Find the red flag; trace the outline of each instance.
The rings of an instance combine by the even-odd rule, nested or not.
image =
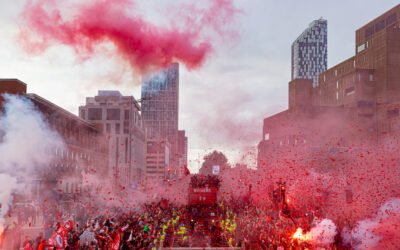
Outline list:
[[[64,222],[63,224],[49,240],[49,244],[52,245],[53,245],[57,248],[55,249],[63,249],[67,247],[68,246],[67,237],[67,233],[71,230],[74,225],[74,222],[70,220],[71,221]]]
[[[190,171],[187,166],[186,164],[185,167],[185,175],[188,176],[190,175]]]
[[[111,249],[118,250],[120,245],[120,229],[118,229],[118,231],[116,235],[112,244]]]

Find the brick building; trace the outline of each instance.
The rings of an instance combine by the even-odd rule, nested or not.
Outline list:
[[[36,190],[34,193],[44,188],[53,192],[63,201],[71,201],[79,195],[83,191],[82,186],[82,173],[89,173],[100,176],[104,178],[107,174],[108,151],[106,145],[105,137],[93,124],[89,123],[45,99],[35,94],[26,93],[26,84],[17,79],[0,79],[0,111],[2,101],[1,94],[6,93],[20,95],[30,100],[42,115],[51,128],[60,135],[64,143],[64,147],[54,148],[50,153],[53,157],[50,166],[44,166],[35,178],[37,181],[33,185]]]
[[[263,137],[258,146],[258,171],[272,175],[276,174],[273,178],[283,178],[293,187],[298,182],[302,182],[309,192],[299,192],[301,197],[297,196],[297,201],[306,200],[304,195],[311,194],[308,203],[323,208],[326,217],[333,219],[337,225],[351,225],[357,221],[366,217],[378,210],[383,201],[399,195],[398,171],[400,159],[392,150],[398,146],[400,131],[400,4],[367,24],[356,31],[355,55],[318,75],[318,86],[312,86],[312,80],[294,79],[289,83],[289,109],[264,119],[263,128]],[[328,177],[320,181],[314,181],[317,175]],[[296,187],[292,191],[296,194]],[[329,177],[333,177],[329,183]]]
[[[265,165],[267,157],[278,148],[286,145],[296,145],[302,143],[304,148],[326,147],[329,140],[332,147],[361,143],[377,143],[394,135],[399,135],[400,123],[399,111],[400,97],[400,4],[367,24],[356,31],[356,54],[343,62],[318,75],[318,86],[313,85],[313,81],[304,79],[293,79],[289,84],[289,109],[280,113],[264,119],[263,136],[258,148],[258,166]]]

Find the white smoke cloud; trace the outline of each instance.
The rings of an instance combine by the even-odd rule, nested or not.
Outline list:
[[[322,219],[324,220],[318,222],[310,231],[305,234],[303,234],[302,228],[298,228],[296,232],[293,236],[296,240],[307,242],[312,245],[317,247],[321,247],[328,246],[334,243],[335,237],[337,233],[337,228],[333,221],[329,219]]]
[[[36,110],[33,104],[27,98],[11,95],[4,95],[5,100],[4,105],[4,111],[0,118],[0,210],[0,236],[6,225],[5,216],[7,215],[12,203],[13,194],[19,191],[23,191],[27,193],[25,189],[34,178],[38,168],[48,167],[52,156],[52,150],[63,147],[63,143],[61,137],[54,131],[50,129],[40,112]]]
[[[13,192],[18,189],[17,179],[6,174],[1,174],[0,172],[0,237],[5,227],[5,216],[6,216],[11,204],[11,198],[12,192]]]
[[[332,244],[337,233],[337,228],[333,221],[329,219],[323,219],[323,220],[316,224],[306,235],[306,239],[312,242],[314,246],[315,245],[320,246],[327,246]]]

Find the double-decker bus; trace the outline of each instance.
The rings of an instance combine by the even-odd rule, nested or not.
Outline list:
[[[219,188],[220,184],[220,180],[218,176],[212,175],[193,175],[191,179],[189,186],[188,195],[188,203],[190,214],[193,220],[203,223],[207,224],[212,220],[216,220],[217,212],[218,208],[217,199],[217,195]]]

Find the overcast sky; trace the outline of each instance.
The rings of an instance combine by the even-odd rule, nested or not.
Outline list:
[[[261,138],[263,118],[286,109],[288,100],[287,87],[290,80],[290,45],[312,21],[321,17],[328,20],[328,68],[354,55],[355,30],[398,4],[398,0],[286,0],[282,1],[266,0],[236,0],[235,4],[241,11],[232,25],[239,35],[238,39],[229,43],[216,41],[215,50],[200,69],[188,72],[182,65],[180,71],[180,107],[179,127],[186,130],[189,141],[189,166],[192,171],[196,171],[204,154],[215,149],[225,152],[231,163],[240,160],[242,153],[254,158],[254,149]],[[84,104],[86,96],[95,96],[99,89],[113,89],[120,90],[122,94],[140,98],[140,80],[127,73],[127,65],[123,65],[111,55],[99,53],[93,58],[80,64],[71,49],[62,45],[53,46],[44,53],[36,56],[27,55],[16,41],[19,29],[19,14],[24,6],[25,0],[0,0],[0,78],[17,78],[28,84],[28,92],[35,93],[76,114],[80,105]],[[139,4],[139,8],[152,20],[156,23],[163,19],[163,6],[170,4],[165,0],[147,0]]]

